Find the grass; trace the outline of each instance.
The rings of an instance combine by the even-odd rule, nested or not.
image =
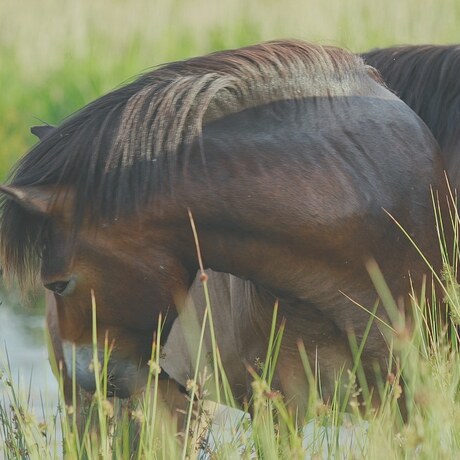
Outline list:
[[[311,383],[306,427],[304,431],[290,414],[281,395],[270,387],[271,373],[282,338],[282,329],[272,328],[265,364],[259,375],[254,374],[252,423],[241,413],[233,416],[241,419],[223,433],[223,428],[215,425],[208,432],[213,408],[205,400],[206,395],[215,394],[215,380],[205,371],[196,374],[194,379],[188,383],[188,403],[185,414],[186,428],[179,437],[175,433],[174,421],[162,405],[159,387],[159,340],[154,341],[150,366],[149,389],[137,400],[126,404],[105,397],[106,373],[96,351],[93,359],[97,389],[86,410],[84,428],[79,430],[76,403],[69,407],[62,402],[55,414],[34,415],[28,408],[27,394],[19,394],[6,367],[2,371],[0,379],[7,383],[8,394],[0,404],[0,437],[4,458],[57,459],[62,454],[59,433],[63,433],[65,458],[72,459],[152,458],[171,459],[202,458],[207,452],[208,458],[223,459],[243,458],[272,459],[333,458],[394,459],[411,458],[457,458],[460,454],[460,407],[458,393],[460,378],[460,357],[456,339],[452,341],[444,328],[432,329],[427,328],[429,312],[423,302],[417,302],[414,296],[412,333],[402,321],[393,345],[398,351],[399,373],[382,375],[379,390],[382,403],[378,410],[363,404],[359,354],[361,344],[357,344],[354,368],[348,371],[344,389],[337,383],[336,398],[326,403],[319,397],[317,373],[311,371],[304,349],[300,347]],[[224,396],[229,393],[221,367],[217,366],[223,403],[233,406],[233,400]],[[399,410],[400,395],[405,394],[408,413],[406,423],[402,421]]]
[[[177,419],[163,403],[160,375],[160,325],[153,341],[147,390],[136,399],[126,402],[106,398],[107,370],[105,364],[111,349],[106,342],[104,363],[99,361],[97,350],[96,302],[93,297],[93,365],[97,391],[85,406],[78,405],[76,393],[72,405],[67,407],[62,399],[56,413],[38,416],[30,410],[27,396],[17,391],[7,365],[1,370],[0,375],[8,390],[0,406],[0,454],[9,459],[59,459],[64,449],[66,459],[240,459],[295,459],[314,458],[355,459],[456,458],[460,457],[460,363],[458,321],[460,308],[456,273],[457,249],[453,259],[449,257],[441,226],[438,219],[441,252],[446,264],[441,278],[435,279],[433,283],[442,283],[442,292],[450,314],[446,323],[425,300],[425,289],[418,293],[413,291],[409,327],[406,317],[397,309],[377,267],[370,263],[368,269],[391,321],[387,328],[393,331],[389,357],[390,362],[397,362],[397,372],[377,372],[377,390],[381,402],[378,408],[372,406],[360,359],[367,333],[360,343],[351,335],[350,344],[354,357],[353,369],[344,369],[342,377],[337,379],[334,399],[324,402],[320,395],[320,368],[312,368],[302,343],[298,347],[309,383],[306,420],[299,420],[291,414],[281,394],[271,388],[271,382],[277,357],[283,338],[283,323],[277,322],[277,305],[274,306],[272,326],[263,365],[258,373],[250,369],[253,379],[252,385],[251,418],[248,413],[234,411],[231,424],[216,424],[212,421],[216,406],[207,402],[210,398],[236,409],[217,347],[213,346],[212,368],[201,368],[187,384],[188,394],[185,398],[182,428],[177,433]],[[207,290],[207,277],[202,273],[206,302],[205,320],[198,332],[197,361],[202,358],[204,330],[212,324],[212,311]],[[455,232],[454,248],[458,248],[459,216],[452,206],[451,217]],[[375,320],[371,310],[369,325]],[[400,408],[405,407],[405,416],[401,415]]]
[[[2,90],[0,101],[0,180],[4,180],[12,165],[36,140],[29,134],[30,126],[47,122],[55,124],[86,103],[154,65],[212,51],[282,37],[292,37],[341,46],[357,51],[399,43],[446,43],[458,41],[460,2],[456,0],[389,0],[383,4],[374,0],[325,0],[318,2],[311,0],[256,0],[188,1],[110,0],[65,2],[56,0],[1,0],[0,5],[0,83]],[[456,341],[450,341],[443,328],[431,333],[426,324],[437,322],[429,318],[425,305],[414,297],[414,328],[412,333],[401,335],[394,345],[400,352],[400,374],[382,376],[379,391],[384,402],[379,411],[362,410],[359,395],[367,392],[360,368],[359,354],[362,344],[352,342],[357,359],[347,378],[346,388],[337,387],[337,395],[347,393],[345,403],[338,398],[325,404],[314,390],[309,397],[309,435],[305,437],[288,415],[282,399],[270,389],[270,377],[273,367],[265,367],[263,379],[254,377],[254,419],[250,427],[243,416],[240,429],[215,448],[204,446],[217,458],[250,458],[254,451],[257,458],[302,458],[306,452],[313,458],[320,458],[325,453],[331,458],[460,458],[460,406],[459,402],[460,362]],[[64,434],[67,458],[131,458],[133,436],[138,435],[137,448],[133,458],[198,458],[200,443],[205,444],[203,424],[209,423],[205,412],[210,410],[202,396],[215,384],[205,375],[196,375],[188,390],[199,400],[195,406],[189,405],[186,415],[189,426],[182,446],[176,442],[172,420],[158,429],[158,420],[168,420],[158,395],[158,374],[151,372],[151,390],[129,408],[104,397],[104,378],[89,408],[93,425],[79,433],[76,408],[66,408],[63,400],[55,413],[35,414],[30,409],[27,392],[19,391],[5,364],[0,375],[8,390],[0,402],[0,455],[8,458],[53,459],[61,456],[60,432]],[[455,282],[456,261],[452,270],[446,259],[443,281],[450,310],[451,329],[456,329],[460,316],[459,290]],[[214,348],[215,375],[221,376],[217,399],[235,406]],[[407,395],[408,423],[402,423],[397,408],[401,389]],[[339,443],[344,429],[357,432],[353,452]],[[274,329],[268,357],[275,357],[283,333]],[[305,359],[305,369],[312,388],[316,388],[317,375]],[[158,363],[158,347],[153,347],[152,363]],[[356,410],[344,416],[344,403]],[[222,438],[219,428],[213,427],[214,437]],[[191,416],[198,407],[202,417]]]

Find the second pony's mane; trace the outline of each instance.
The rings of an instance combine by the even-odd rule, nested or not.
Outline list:
[[[362,55],[365,61],[376,68],[390,88],[423,119],[430,129],[445,153],[455,146],[460,144],[460,127],[459,122],[460,100],[460,45],[408,45],[370,51]]]

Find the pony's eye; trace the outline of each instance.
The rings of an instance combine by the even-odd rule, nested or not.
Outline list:
[[[45,284],[45,288],[48,289],[58,295],[63,296],[69,295],[69,294],[73,292],[76,283],[74,278],[70,278],[69,280],[64,280],[53,282],[54,283]]]

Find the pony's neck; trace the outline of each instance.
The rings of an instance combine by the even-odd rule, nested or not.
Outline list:
[[[357,177],[356,170],[368,168],[369,160],[363,155],[357,157],[353,166],[337,160],[337,145],[356,150],[352,136],[348,147],[345,132],[359,132],[371,113],[380,114],[383,99],[351,97],[338,100],[323,98],[295,101],[284,101],[229,116],[206,127],[203,133],[203,143],[191,151],[188,164],[171,186],[173,193],[171,197],[161,196],[161,212],[152,212],[152,226],[161,221],[173,228],[183,226],[184,232],[180,239],[188,244],[186,260],[197,259],[187,215],[187,207],[191,211],[197,227],[202,256],[206,267],[246,278],[279,294],[302,298],[309,287],[306,279],[313,273],[320,273],[326,265],[346,266],[349,274],[352,259],[362,266],[362,260],[356,261],[356,253],[365,256],[366,248],[362,241],[357,253],[355,232],[362,227],[361,217],[367,198],[362,189],[362,177]],[[367,238],[378,240],[374,226],[369,226]],[[401,102],[390,99],[386,103],[399,106]],[[332,132],[325,131],[324,126],[336,126]],[[349,113],[353,109],[354,119],[350,121]],[[207,156],[201,157],[200,146]]]
[[[228,273],[247,279],[281,297],[308,301],[318,306],[343,307],[345,302],[340,290],[371,309],[375,299],[375,291],[363,263],[372,257],[376,259],[396,297],[407,292],[407,270],[410,265],[420,268],[419,279],[425,267],[421,263],[411,264],[410,258],[418,256],[397,227],[381,209],[391,213],[408,232],[414,235],[423,251],[434,252],[424,243],[430,241],[431,198],[427,181],[411,188],[394,171],[406,171],[410,166],[433,172],[433,161],[428,152],[418,158],[415,166],[406,161],[414,147],[427,150],[425,143],[433,142],[408,108],[400,100],[350,96],[345,98],[320,98],[296,101],[286,101],[233,114],[204,128],[202,143],[190,151],[187,165],[177,169],[171,184],[172,194],[163,193],[157,200],[157,211],[152,212],[147,223],[153,227],[163,226],[178,236],[170,239],[170,251],[180,256],[194,277],[197,269],[197,256],[187,209],[191,210],[196,226],[205,268]],[[399,128],[418,131],[417,146],[401,143]],[[430,214],[419,219],[427,228],[415,227],[412,212]],[[373,135],[375,120],[381,121],[379,139]],[[389,153],[380,156],[379,148]],[[371,131],[362,133],[367,125]]]

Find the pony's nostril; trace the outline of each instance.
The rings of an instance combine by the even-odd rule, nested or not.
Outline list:
[[[50,290],[56,294],[61,295],[64,293],[67,288],[69,284],[70,280],[68,281],[59,281],[51,283],[45,285],[45,289],[46,288]]]

